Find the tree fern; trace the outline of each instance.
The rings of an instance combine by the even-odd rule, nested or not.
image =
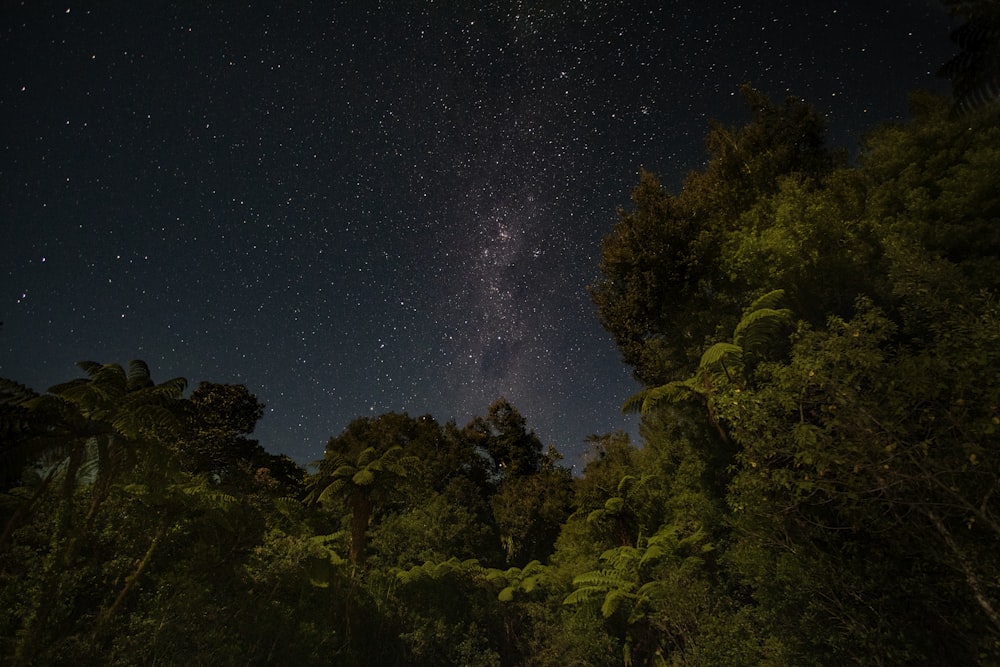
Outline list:
[[[674,381],[661,386],[646,388],[628,398],[622,406],[622,412],[626,414],[638,412],[645,415],[655,408],[660,401],[677,402],[693,398],[697,391],[690,379],[685,381]]]
[[[314,503],[326,503],[337,497],[344,499],[350,507],[352,522],[350,557],[356,563],[363,560],[368,528],[373,514],[379,503],[394,492],[396,480],[407,476],[411,467],[418,462],[414,457],[402,457],[402,446],[392,445],[380,452],[378,447],[373,445],[363,448],[352,461],[335,452],[329,452],[319,464],[319,472],[309,483],[307,501]]]
[[[647,388],[629,397],[622,406],[623,413],[640,412],[646,415],[662,401],[675,402],[699,397],[705,402],[708,389],[716,385],[715,376],[728,383],[746,383],[755,365],[775,348],[791,319],[791,310],[778,307],[784,298],[784,291],[779,289],[767,293],[755,300],[746,311],[734,330],[732,342],[717,342],[706,349],[702,355],[695,376],[682,380],[676,380],[659,386]]]
[[[149,366],[143,361],[137,360],[130,361],[127,375],[126,388],[130,392],[148,388],[154,386],[154,382],[152,381]]]
[[[502,602],[511,602],[517,593],[531,593],[544,583],[548,575],[548,568],[539,561],[534,559],[522,568],[513,567],[506,570],[500,570],[492,569],[487,572],[487,580],[494,584],[502,587],[498,595],[498,600]]]
[[[438,581],[450,577],[458,577],[475,580],[484,578],[489,580],[501,571],[494,570],[488,571],[495,574],[488,574],[476,559],[459,560],[456,556],[443,561],[427,561],[422,564],[413,566],[408,569],[397,570],[395,575],[398,582],[404,585],[410,585],[426,580]]]

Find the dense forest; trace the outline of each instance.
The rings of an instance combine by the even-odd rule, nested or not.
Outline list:
[[[775,101],[744,87],[750,121],[743,127],[712,126],[705,141],[709,159],[672,194],[645,171],[602,246],[601,279],[590,288],[599,318],[645,388],[622,407],[641,414],[641,443],[621,433],[594,435],[583,474],[574,478],[507,400],[499,399],[466,425],[394,413],[356,420],[328,442],[324,458],[307,471],[250,438],[264,408],[247,386],[203,383],[188,394],[184,378],[156,383],[145,363],[80,363],[83,375],[40,393],[11,380],[0,380],[0,654],[9,665],[845,665],[1000,664],[1000,110],[995,104],[957,110],[949,99],[915,93],[910,120],[873,131],[855,161],[827,147],[820,116],[800,100]]]

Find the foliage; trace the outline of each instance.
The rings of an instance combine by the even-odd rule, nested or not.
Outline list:
[[[707,139],[710,159],[705,171],[689,174],[680,195],[668,194],[654,175],[644,171],[632,195],[634,210],[619,210],[619,222],[602,243],[601,278],[590,290],[601,321],[640,380],[647,385],[663,385],[678,375],[687,376],[696,368],[703,341],[721,326],[733,330],[725,312],[777,287],[793,292],[792,285],[770,279],[763,281],[739,268],[752,262],[734,255],[732,241],[744,236],[755,206],[772,198],[786,181],[799,183],[807,190],[831,172],[838,160],[825,146],[820,117],[802,101],[791,99],[777,106],[757,91],[744,86],[743,93],[754,120],[739,130],[714,125]]]
[[[504,398],[499,398],[491,404],[485,417],[475,417],[463,430],[464,435],[480,450],[485,453],[493,464],[493,473],[500,478],[509,478],[528,475],[538,471],[543,463],[542,444],[535,434],[527,430],[525,417]]]
[[[572,477],[554,446],[546,452],[518,409],[501,397],[464,426],[396,413],[354,420],[328,443],[324,457],[309,473],[250,439],[264,407],[245,386],[203,383],[185,398],[182,378],[155,384],[145,363],[79,365],[85,375],[39,393],[12,380],[0,380],[0,652],[4,664],[599,665],[843,665],[997,664],[1000,660],[1000,306],[1000,149],[1000,111],[989,105],[956,113],[947,99],[914,95],[912,122],[881,127],[867,139],[857,165],[849,166],[824,146],[819,116],[796,99],[778,105],[745,88],[752,121],[743,128],[712,127],[707,141],[710,161],[673,196],[645,171],[602,249],[602,279],[591,289],[600,319],[645,388],[625,403],[641,414],[640,444],[621,432],[593,436],[582,477]]]

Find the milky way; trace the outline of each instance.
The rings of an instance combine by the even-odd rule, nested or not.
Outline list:
[[[542,438],[578,460],[586,435],[636,427],[618,412],[622,401],[637,388],[595,317],[585,287],[596,279],[601,237],[611,229],[641,166],[660,174],[672,190],[705,159],[702,142],[710,118],[742,123],[737,86],[749,81],[778,100],[791,93],[811,101],[828,118],[833,141],[853,151],[863,133],[877,123],[906,116],[906,93],[917,87],[945,88],[931,73],[951,55],[947,18],[938,3],[874,0],[842,8],[815,3],[661,2],[304,2],[279,11],[270,3],[139,3],[110,10],[80,4],[5,3],[2,53],[8,65],[0,102],[3,246],[0,250],[0,373],[41,390],[76,375],[75,361],[149,361],[155,377],[244,383],[269,406],[256,434],[266,447],[306,462],[320,457],[326,440],[356,417],[401,410],[464,422],[504,394]]]

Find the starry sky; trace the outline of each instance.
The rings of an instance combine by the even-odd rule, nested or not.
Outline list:
[[[697,2],[432,0],[291,2],[5,2],[0,27],[5,71],[0,92],[0,375],[41,390],[81,374],[74,362],[147,360],[156,379],[244,383],[268,408],[254,435],[269,450],[308,464],[353,419],[397,410],[465,423],[501,395],[516,405],[545,444],[556,444],[571,464],[579,462],[587,435],[637,427],[618,408],[638,387],[599,324],[585,288],[597,279],[600,245],[644,166],[676,192],[685,173],[704,164],[703,140],[710,119],[745,123],[736,87],[747,81],[778,100],[793,94],[813,103],[828,119],[831,143],[854,152],[864,133],[883,121],[906,118],[906,94],[915,88],[948,89],[933,73],[953,54],[947,14],[936,0],[851,0],[839,2],[701,0]]]

